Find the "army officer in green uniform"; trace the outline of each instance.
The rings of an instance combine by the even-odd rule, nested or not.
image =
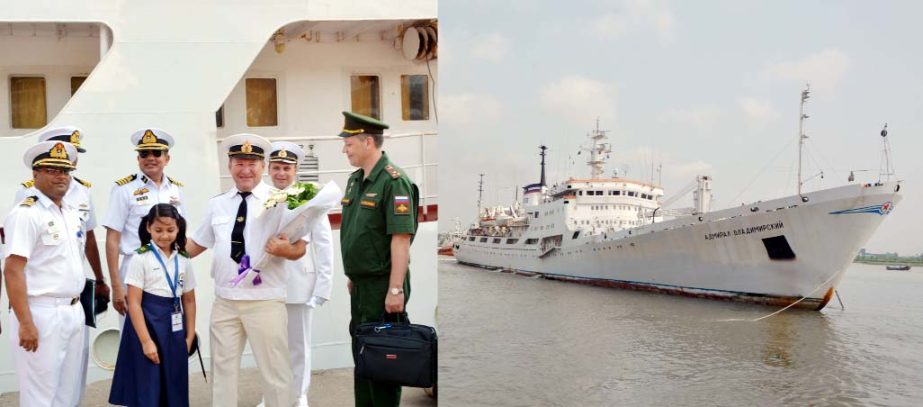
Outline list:
[[[391,163],[386,153],[382,151],[383,131],[389,126],[373,118],[349,112],[343,112],[345,119],[344,129],[340,135],[344,141],[343,150],[352,166],[360,168],[350,175],[343,201],[340,241],[344,267],[351,295],[351,310],[350,333],[354,334],[356,328],[360,323],[379,321],[384,313],[398,314],[403,312],[410,295],[409,272],[409,248],[417,227],[418,190],[401,169]],[[354,377],[355,406],[399,406],[401,387]],[[353,354],[355,362],[357,351],[354,337],[353,342]]]

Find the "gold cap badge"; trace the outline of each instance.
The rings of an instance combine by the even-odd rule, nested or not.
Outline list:
[[[241,152],[244,153],[248,153],[246,154],[252,153],[253,149],[251,144],[249,141],[245,141],[241,148]]]
[[[288,155],[286,150],[280,150],[278,157],[283,158],[287,157]]]
[[[153,144],[157,142],[157,139],[152,130],[148,129],[144,134],[141,140],[142,144]]]
[[[68,159],[68,155],[64,146],[63,143],[56,143],[52,149],[50,150],[49,155],[51,158],[62,159]]]

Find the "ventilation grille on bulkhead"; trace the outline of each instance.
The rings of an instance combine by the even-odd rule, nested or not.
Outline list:
[[[761,239],[762,240],[768,255],[771,260],[794,260],[796,256],[784,235]]]

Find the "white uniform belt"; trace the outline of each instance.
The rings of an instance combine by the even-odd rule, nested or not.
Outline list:
[[[35,297],[29,297],[27,302],[31,305],[56,306],[66,306],[73,305],[79,302],[79,297],[58,297],[40,296]]]

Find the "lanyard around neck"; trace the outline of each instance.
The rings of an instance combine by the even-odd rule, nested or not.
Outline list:
[[[156,258],[163,268],[167,282],[174,300],[174,304],[178,306],[179,300],[176,294],[176,288],[178,281],[178,262],[179,254],[174,252],[174,268],[173,279],[171,279],[167,267],[153,243],[149,243],[151,250]]]

